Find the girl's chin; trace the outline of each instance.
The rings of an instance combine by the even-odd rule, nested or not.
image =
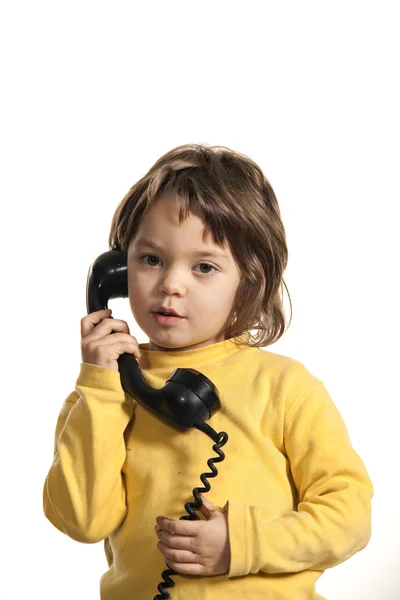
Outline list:
[[[149,350],[158,351],[185,351],[192,350],[207,346],[213,344],[217,343],[222,340],[213,339],[199,340],[192,339],[180,340],[175,342],[162,340],[155,336],[152,337],[154,338],[150,340]]]

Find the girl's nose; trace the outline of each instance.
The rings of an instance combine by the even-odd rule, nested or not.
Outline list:
[[[163,293],[168,294],[178,294],[183,295],[185,292],[187,283],[185,281],[182,272],[175,270],[164,274],[159,286],[159,290]]]

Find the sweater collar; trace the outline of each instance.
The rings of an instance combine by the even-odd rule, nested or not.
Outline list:
[[[250,333],[246,332],[236,338],[237,344],[230,339],[198,348],[185,351],[186,350],[159,351],[149,350],[150,343],[140,343],[139,346],[141,352],[141,356],[139,360],[139,365],[141,369],[149,370],[154,369],[187,368],[196,368],[202,365],[216,362],[226,358],[239,350],[245,346],[248,346],[249,334]]]

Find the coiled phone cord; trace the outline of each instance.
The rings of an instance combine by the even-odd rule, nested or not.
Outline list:
[[[203,488],[194,488],[192,492],[196,502],[187,502],[184,509],[188,512],[189,516],[185,515],[178,518],[181,520],[196,520],[199,518],[193,509],[198,508],[202,505],[202,501],[200,497],[200,493],[208,492],[211,488],[207,478],[214,477],[219,473],[217,469],[213,464],[225,460],[225,455],[221,448],[228,440],[228,434],[225,432],[218,433],[204,421],[199,420],[194,423],[193,427],[198,429],[210,437],[216,443],[211,447],[219,456],[219,458],[211,458],[206,462],[213,473],[201,473],[200,478],[205,487]],[[171,579],[170,575],[179,574],[178,572],[170,568],[162,571],[163,582],[158,585],[158,589],[160,593],[154,596],[153,600],[163,600],[171,597],[165,588],[174,587],[176,583]]]

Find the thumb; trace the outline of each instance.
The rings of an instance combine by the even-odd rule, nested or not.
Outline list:
[[[213,513],[218,512],[216,508],[209,499],[202,494],[200,494],[202,501],[202,505],[199,509],[206,518],[209,519],[213,516]]]

